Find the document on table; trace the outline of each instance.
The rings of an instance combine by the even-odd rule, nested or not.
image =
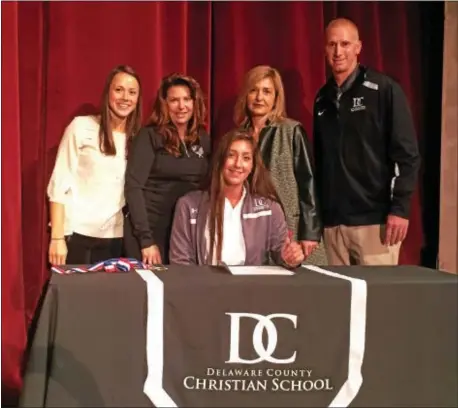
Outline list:
[[[277,275],[294,275],[294,272],[278,266],[226,266],[230,273],[234,275],[272,275],[270,276]]]

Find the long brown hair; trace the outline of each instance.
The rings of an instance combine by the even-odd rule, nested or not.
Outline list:
[[[285,105],[285,96],[283,83],[279,72],[275,68],[264,65],[260,65],[253,68],[245,74],[242,84],[234,109],[234,121],[237,126],[244,126],[251,122],[251,116],[247,106],[247,97],[249,93],[258,82],[266,78],[270,78],[272,80],[275,90],[275,101],[273,109],[269,116],[269,120],[274,121],[281,121],[287,117]]]
[[[208,174],[203,186],[203,189],[208,192],[210,201],[209,220],[210,248],[210,258],[213,262],[213,255],[216,241],[216,252],[217,262],[221,261],[224,213],[225,188],[225,183],[223,175],[223,170],[232,144],[237,141],[246,141],[252,146],[253,158],[253,168],[245,184],[245,186],[251,195],[270,199],[281,204],[270,176],[269,172],[264,165],[261,156],[258,146],[254,138],[245,130],[239,129],[235,129],[222,137],[217,146],[216,150],[212,156],[212,160]]]
[[[116,149],[113,137],[112,128],[111,114],[109,102],[110,87],[115,76],[119,73],[125,73],[135,78],[139,85],[139,93],[136,108],[128,115],[126,122],[126,149],[131,140],[141,127],[142,113],[142,89],[140,79],[138,75],[133,68],[127,65],[118,65],[111,71],[107,77],[103,91],[100,113],[99,145],[101,151],[106,155],[116,155]]]
[[[198,139],[200,130],[205,127],[206,110],[202,91],[198,82],[192,77],[177,73],[173,73],[163,78],[155,100],[152,113],[148,121],[147,125],[151,125],[156,127],[158,132],[164,137],[164,145],[166,150],[171,154],[175,156],[180,156],[180,140],[177,129],[171,120],[166,99],[169,88],[176,86],[183,86],[187,87],[194,102],[193,114],[188,123],[185,139],[185,143],[194,144]]]

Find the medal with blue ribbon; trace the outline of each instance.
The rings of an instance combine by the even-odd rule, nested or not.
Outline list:
[[[56,266],[52,266],[51,270],[55,273],[66,275],[67,274],[79,273],[98,272],[106,272],[110,273],[119,272],[128,272],[132,270],[139,269],[149,269],[154,271],[167,270],[167,268],[161,265],[155,266],[148,266],[134,258],[113,258],[95,264],[91,266],[85,267],[74,267],[66,269]]]

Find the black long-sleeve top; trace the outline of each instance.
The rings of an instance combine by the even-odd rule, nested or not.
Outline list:
[[[388,214],[393,214],[405,218],[409,217],[411,198],[415,188],[421,159],[419,153],[414,125],[407,99],[399,84],[387,75],[359,66],[340,88],[341,96],[337,99],[335,82],[331,79],[317,94],[314,109],[314,141],[317,187],[325,226],[333,226],[341,224],[354,226],[384,223]],[[400,174],[395,173],[396,164]]]
[[[125,195],[134,236],[137,238],[140,248],[145,248],[154,244],[158,246],[165,255],[169,240],[175,205],[177,201],[181,196],[198,187],[207,171],[211,145],[209,136],[204,130],[200,130],[199,139],[192,145],[182,144],[180,149],[181,155],[177,158],[165,150],[163,136],[156,132],[155,127],[143,127],[133,141],[129,149],[125,179]]]

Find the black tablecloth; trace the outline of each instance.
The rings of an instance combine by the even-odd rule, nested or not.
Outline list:
[[[38,311],[39,317],[30,352],[20,405],[26,407],[129,407],[177,406],[458,406],[458,276],[418,267],[361,267],[299,268],[294,276],[233,276],[219,268],[175,266],[163,272],[93,273],[53,276]]]

